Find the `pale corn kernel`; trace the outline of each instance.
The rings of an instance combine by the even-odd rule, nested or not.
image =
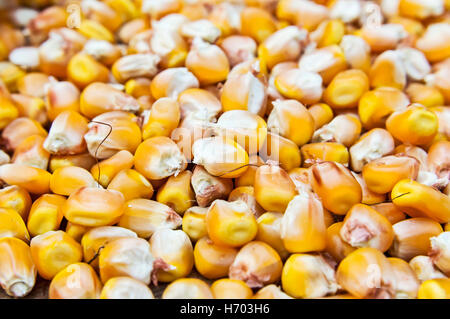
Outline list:
[[[322,79],[318,73],[306,71],[302,68],[285,71],[276,77],[274,82],[275,86],[281,94],[287,98],[294,99],[306,104],[313,104],[318,102],[322,96],[323,89],[322,88]]]
[[[352,146],[358,138],[361,132],[362,127],[358,117],[354,115],[350,114],[342,114],[334,117],[332,121],[315,131],[312,138],[312,142],[335,142],[340,143],[348,147]]]
[[[220,46],[227,56],[231,67],[232,67],[240,63],[252,60],[255,58],[257,47],[256,41],[251,38],[251,37],[239,35],[232,35],[223,39],[223,40],[220,44]]]
[[[152,77],[156,74],[158,70],[157,66],[161,59],[157,55],[151,54],[131,54],[118,59],[112,67],[111,71],[117,80],[122,83],[131,78],[138,77]]]

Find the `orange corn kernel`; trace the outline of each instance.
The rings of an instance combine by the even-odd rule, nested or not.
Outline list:
[[[174,129],[178,127],[180,119],[180,109],[179,104],[174,98],[164,97],[159,99],[154,103],[152,105],[151,111],[148,120],[142,129],[143,138],[144,140],[152,137],[161,136],[165,136],[169,137]]]
[[[39,135],[34,135],[24,139],[20,145],[15,149],[13,156],[11,159],[11,163],[21,164],[36,167],[47,171],[50,155],[50,153],[45,150],[43,146],[45,138]]]
[[[303,165],[305,167],[309,167],[313,165],[317,162],[324,161],[329,161],[338,163],[347,166],[349,162],[349,151],[343,144],[334,142],[321,142],[319,143],[312,143],[306,144],[301,147],[301,154],[304,162]]]
[[[87,170],[90,170],[92,166],[97,162],[89,153],[81,153],[83,154],[69,155],[52,155],[50,159],[49,166],[49,171],[53,173],[56,169],[69,166],[75,166],[83,168]]]
[[[154,190],[152,184],[140,173],[133,169],[124,169],[117,173],[108,185],[108,189],[120,191],[124,195],[125,201],[140,198],[145,198],[149,199],[153,196]]]
[[[221,246],[215,244],[205,236],[197,241],[194,250],[194,256],[195,266],[198,272],[203,276],[209,279],[217,279],[228,275],[229,269],[235,258],[238,252],[238,249]]]
[[[25,117],[21,117],[12,121],[4,128],[1,136],[6,149],[7,150],[13,150],[17,147],[28,137],[34,135],[38,135],[43,137],[47,137],[47,132],[40,123],[34,120]]]
[[[176,280],[167,286],[163,293],[162,299],[214,299],[213,294],[208,284],[201,280],[196,278],[182,278]]]
[[[232,279],[224,278],[226,279],[220,279],[215,281],[211,286],[211,290],[213,295],[215,299],[249,299],[253,296],[253,292],[249,286],[242,280]]]
[[[121,171],[125,169],[130,169],[133,165],[134,161],[134,157],[128,150],[123,150],[119,151],[110,157],[94,165],[90,170],[91,173],[95,180],[97,180],[103,187],[107,187],[117,174]]]
[[[323,205],[325,208],[333,213],[340,215],[345,215],[352,206],[361,202],[362,198],[362,192],[361,187],[358,182],[347,168],[340,164],[332,162],[315,163],[311,169],[312,187],[314,191],[322,200]]]
[[[344,258],[352,252],[358,248],[353,247],[342,239],[340,235],[340,232],[344,222],[338,222],[331,225],[327,228],[326,237],[326,246],[325,251],[331,255],[337,262],[341,262]]]
[[[83,168],[75,166],[68,166],[57,169],[54,171],[50,180],[50,188],[53,193],[61,195],[69,196],[76,191],[83,187],[95,187],[98,185],[89,171],[88,171]]]

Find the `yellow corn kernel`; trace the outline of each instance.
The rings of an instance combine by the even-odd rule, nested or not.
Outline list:
[[[130,95],[134,97],[134,98],[138,98],[143,96],[147,96],[151,95],[150,87],[151,83],[151,80],[147,78],[143,77],[138,77],[140,78],[135,78],[128,80],[125,84],[125,93]]]
[[[187,55],[185,64],[189,71],[193,73],[199,81],[201,85],[205,85],[212,84],[223,81],[227,78],[230,68],[228,60],[222,49],[215,45],[207,43],[199,38],[195,38],[191,49]]]
[[[321,199],[324,207],[333,213],[340,215],[345,215],[350,208],[355,204],[360,203],[362,199],[362,191],[360,185],[347,168],[340,164],[332,162],[315,163],[311,169],[312,187],[314,191]]]
[[[192,173],[191,171],[182,171],[179,175],[175,176],[170,176],[166,182],[163,186],[159,188],[156,198],[158,202],[165,204],[174,209],[174,211],[181,215],[190,207],[195,203],[194,194],[190,184]]]
[[[180,106],[180,110],[181,118],[185,118],[189,117],[194,118],[203,119],[210,122],[218,116],[222,111],[222,106],[220,100],[212,93],[204,89],[191,88],[186,90],[179,95],[178,100]]]
[[[74,111],[68,110],[59,114],[52,123],[47,137],[44,143],[44,148],[52,154],[59,155],[70,155],[79,154],[85,152],[87,148],[83,136],[88,130],[87,120],[80,114]]]
[[[346,215],[340,230],[340,238],[352,246],[357,248],[364,247],[370,247],[375,248],[383,252],[387,251],[391,245],[394,239],[394,232],[391,224],[388,219],[369,206],[362,204],[356,204],[350,209]]]
[[[168,27],[168,29],[161,28],[157,28],[154,33],[149,35],[151,36],[151,50],[155,52],[161,60],[159,66],[163,68],[169,68],[182,67],[186,64],[186,68],[190,69],[186,63],[189,52],[189,46],[181,35]],[[222,68],[225,65],[225,61],[220,58],[215,61],[220,61],[223,63]],[[209,53],[201,50],[200,55]],[[141,32],[144,36],[144,41],[146,41],[145,36],[145,32]],[[201,69],[201,66],[197,66],[197,70]],[[132,43],[134,38],[130,41],[130,46]],[[150,33],[154,30],[149,30]],[[135,36],[139,38],[139,35]],[[196,76],[195,72],[193,72]]]
[[[280,229],[280,235],[285,248],[292,253],[296,253],[320,251],[324,250],[326,246],[326,228],[323,210],[320,200],[311,193],[306,192],[299,195],[295,196],[289,203],[281,220]]]
[[[215,244],[230,247],[239,247],[249,242],[256,236],[257,230],[257,225],[255,217],[246,203],[240,200],[233,202],[229,202],[222,200],[216,200],[210,207],[206,216],[206,222],[208,234],[211,239]]]
[[[446,223],[450,221],[450,199],[445,195],[431,187],[419,183],[412,180],[405,179],[398,182],[394,187],[391,193],[392,202],[400,209],[412,217],[427,217],[439,222],[440,223]]]
[[[8,98],[2,94],[0,96],[0,103],[2,106],[0,109],[0,129],[4,129],[6,127],[15,119],[19,116],[19,111],[15,104]]]
[[[412,103],[418,103],[427,107],[439,106],[444,105],[444,98],[441,92],[435,87],[422,84],[418,83],[412,83],[406,88],[406,92],[411,100]]]
[[[131,96],[105,83],[92,83],[84,89],[80,97],[80,112],[86,117],[91,119],[103,113],[118,110],[130,112],[136,112],[140,110],[140,107],[137,101]]]
[[[103,65],[98,62],[92,57],[85,53],[79,53],[73,56],[69,62],[67,71],[68,73],[68,79],[75,84],[78,88],[82,89],[92,83],[97,82],[108,82],[109,78],[109,72],[107,68]]]
[[[255,176],[254,193],[257,201],[266,211],[279,212],[284,212],[289,202],[293,199],[296,194],[295,184],[292,181],[286,171],[278,166],[268,165],[258,167]]]
[[[253,292],[249,286],[245,282],[241,280],[225,278],[226,279],[221,279],[217,280],[211,285],[211,289],[214,299],[249,299],[253,296]]]
[[[338,45],[341,41],[345,33],[345,26],[344,22],[338,19],[331,19],[333,20],[324,21],[319,25],[315,31],[311,33],[311,39],[317,43],[318,48],[324,47],[332,45]]]
[[[182,278],[176,280],[167,286],[163,293],[162,299],[214,299],[213,294],[208,284],[201,280],[196,278]]]
[[[394,235],[395,237],[392,246],[389,251],[390,255],[409,261],[411,259],[419,255],[425,255],[429,252],[431,247],[430,238],[434,236],[438,236],[443,231],[441,225],[435,221],[427,218],[411,218],[399,222],[393,225]]]
[[[386,121],[386,127],[393,137],[401,141],[401,142],[416,145],[422,145],[430,143],[438,132],[438,118],[433,112],[429,111],[424,107],[418,104],[413,104],[405,110],[392,113]]]
[[[282,291],[281,290],[278,286],[277,286],[273,284],[272,284],[260,289],[256,292],[252,298],[253,299],[294,299]]]
[[[120,192],[113,190],[108,190],[92,187],[84,187],[71,194],[63,206],[64,217],[70,222],[84,226],[102,226],[111,225],[117,223],[120,217],[123,213],[124,205],[124,197]]]
[[[371,56],[370,54],[371,48],[367,42],[363,38],[359,36],[349,34],[343,36],[341,41],[339,45],[342,50],[347,61],[350,66],[354,69],[358,69],[368,73],[370,69],[371,63]]]
[[[331,225],[327,228],[326,235],[326,247],[325,251],[331,255],[337,262],[341,262],[344,258],[352,252],[357,249],[353,247],[342,239],[340,235],[340,232],[344,222],[338,222]]]
[[[236,187],[243,186],[254,186],[254,180],[257,168],[258,167],[264,165],[264,162],[260,156],[256,155],[250,155],[249,158],[249,164],[250,166],[248,168],[242,175],[235,179],[235,185]],[[262,150],[265,150],[266,143],[262,146]]]
[[[93,166],[90,171],[95,180],[97,180],[103,187],[107,187],[117,174],[121,171],[125,169],[131,169],[134,163],[134,159],[132,154],[126,150],[122,150],[117,153]]]
[[[21,187],[30,193],[35,194],[40,194],[49,193],[50,191],[49,185],[50,183],[51,174],[48,172],[39,168],[34,167],[20,164],[5,164],[0,167],[0,179],[7,183],[7,184],[19,186]]]
[[[83,168],[87,170],[90,170],[92,166],[97,162],[89,153],[82,153],[84,154],[70,155],[62,155],[60,156],[56,155],[52,155],[50,159],[49,166],[49,171],[53,173],[53,172],[59,168],[70,166],[75,166]]]
[[[154,257],[161,260],[167,264],[164,269],[159,269],[156,271],[157,281],[166,282],[171,282],[177,279],[187,277],[191,272],[194,265],[194,257],[192,244],[188,236],[182,230],[160,229],[153,234],[150,240],[151,252]]]
[[[168,137],[159,136],[147,139],[139,145],[135,153],[135,166],[136,170],[149,179],[154,180],[159,180],[173,175],[177,175],[185,169],[187,165],[186,159],[176,144]]]
[[[360,248],[346,256],[339,265],[336,273],[337,283],[344,289],[353,295],[360,298],[393,298],[395,294],[395,276],[393,268],[386,257],[378,250],[374,248]]]
[[[270,131],[291,140],[299,146],[306,144],[311,138],[314,132],[314,119],[304,106],[300,103],[294,100],[287,100],[283,101],[273,101],[273,108],[267,120],[267,125]],[[297,130],[300,125],[303,130]]]
[[[316,130],[320,128],[331,121],[333,118],[333,110],[327,104],[321,103],[317,103],[319,104],[315,104],[308,108],[309,113],[310,113],[313,118],[314,122],[314,130]]]
[[[445,231],[434,237],[430,238],[431,245],[431,249],[428,255],[431,257],[432,261],[437,268],[447,275],[450,275],[449,249],[448,250],[449,244],[449,238],[450,231]]]
[[[80,244],[64,232],[59,230],[60,231],[50,231],[33,238],[30,244],[31,254],[40,276],[47,280],[51,280],[54,276],[68,265],[81,262],[82,258],[82,249]]]
[[[217,177],[232,178],[240,177],[247,169],[249,161],[248,155],[244,148],[242,147],[232,139],[228,138],[225,136],[216,136],[214,137],[200,139],[194,142],[192,150],[194,157],[193,161],[195,164],[202,165],[208,172],[210,174]]]
[[[444,11],[444,2],[434,2],[407,0],[400,0],[398,9],[401,16],[403,16],[415,19],[422,20],[433,16],[437,16],[441,15]]]
[[[65,230],[66,233],[78,242],[81,242],[82,236],[88,231],[93,227],[91,227],[74,224],[70,222],[67,222],[67,224]]]
[[[439,125],[438,129],[438,133],[434,140],[437,140],[438,135],[443,135],[445,138],[441,140],[448,140],[450,137],[450,124],[448,120],[447,119],[450,113],[450,108],[445,106],[435,106],[429,108],[438,118]]]
[[[45,94],[45,88],[51,81],[48,75],[44,73],[36,72],[32,72],[25,75],[17,80],[17,90],[22,94],[34,97],[44,98]]]
[[[406,83],[406,72],[403,65],[399,55],[396,51],[385,51],[376,58],[370,70],[370,75],[369,73],[371,87],[375,88],[384,87],[392,87],[401,90],[405,87]]]
[[[153,294],[149,287],[143,283],[133,278],[124,276],[122,277],[118,277],[112,278],[107,281],[103,287],[101,292],[100,299],[155,299]]]
[[[276,31],[276,27],[275,22],[272,16],[266,11],[262,9],[254,7],[247,7],[242,10],[241,15],[241,34],[252,37],[256,41],[259,43],[263,42],[269,36]]]
[[[152,184],[142,175],[133,169],[124,169],[117,173],[108,185],[108,189],[115,190],[120,192],[124,195],[125,201],[140,198],[146,198],[148,199],[152,197],[154,192]]]
[[[0,60],[6,60],[11,51],[16,48],[19,47],[25,43],[25,39],[21,31],[12,27],[9,23],[0,23]]]
[[[28,243],[30,239],[29,233],[23,219],[17,212],[10,208],[0,208],[0,222],[1,220],[0,238],[7,237],[14,237],[24,241],[24,242]]]
[[[276,10],[276,15],[279,19],[286,20],[296,25],[301,25],[309,31],[313,30],[324,20],[329,17],[328,9],[324,6],[311,1],[282,0],[278,2]]]
[[[349,150],[351,161],[351,167],[354,172],[361,172],[365,164],[366,164],[376,159],[392,153],[395,147],[394,140],[389,131],[379,128],[374,128],[362,135],[355,144],[352,145]]]
[[[274,162],[279,162],[280,167],[287,171],[299,167],[301,164],[301,154],[299,149],[297,145],[292,141],[288,139],[272,133],[268,133],[266,140],[261,149],[260,154],[266,161],[270,160]],[[255,167],[249,167],[248,171],[249,170],[257,171]]]
[[[369,90],[369,80],[367,76],[363,71],[355,69],[343,71],[337,74],[330,83],[324,92],[324,101],[333,108],[341,109],[342,108],[353,108],[358,106],[358,103],[362,95]]]
[[[391,257],[388,260],[392,267],[394,272],[394,276],[396,277],[395,296],[396,299],[416,299],[418,290],[420,285],[420,282],[417,277],[415,272],[407,262],[399,258]]]
[[[100,23],[94,20],[90,20],[86,19],[87,20],[82,20],[78,28],[78,32],[87,38],[90,38],[100,40],[104,40],[109,42],[113,42],[114,40],[114,35],[104,26]]]
[[[279,281],[283,265],[280,257],[276,251],[266,243],[258,241],[253,241],[248,243],[240,249],[229,269],[229,279],[236,279],[244,281],[250,288],[258,288]]]
[[[404,29],[409,35],[413,40],[417,40],[424,32],[425,31],[425,27],[418,21],[414,19],[404,17],[400,16],[394,16],[389,19],[388,23],[391,24],[397,24],[402,25]]]
[[[22,94],[12,94],[11,97],[12,101],[14,102],[17,109],[20,117],[26,117],[36,121],[42,124],[46,124],[48,120],[46,106],[44,101],[42,98],[29,96]]]
[[[323,297],[329,294],[335,294],[339,287],[336,281],[335,271],[325,258],[320,255],[298,254],[293,254],[287,260],[283,268],[281,280],[284,291],[291,296],[297,298],[314,298]]]
[[[16,238],[0,238],[0,258],[2,261],[0,265],[0,284],[7,294],[12,297],[23,297],[30,293],[35,284],[37,271],[31,256],[30,247],[22,241]]]
[[[59,229],[63,216],[62,207],[67,199],[62,196],[54,194],[45,194],[35,200],[31,208],[30,213],[27,220],[27,227],[32,237],[45,233],[49,231],[55,231]]]
[[[110,112],[104,113],[94,118],[88,125],[89,130],[84,136],[89,152],[93,157],[101,159],[110,158],[118,152],[124,150],[134,153],[142,140],[140,128],[138,124],[138,118],[133,114],[122,111],[114,111]]]
[[[358,139],[360,135],[362,129],[360,119],[354,114],[351,113],[347,114],[341,114],[336,116],[332,121],[315,131],[312,138],[312,142],[335,142],[340,143],[348,147],[352,146]]]
[[[217,279],[228,275],[229,269],[239,251],[237,249],[214,244],[211,240],[206,237],[204,237],[198,240],[194,248],[194,261],[196,270],[203,276],[209,279]]]
[[[25,188],[15,185],[11,185],[13,186],[8,186],[0,189],[0,207],[5,208],[10,208],[14,210],[21,216],[24,221],[26,221],[29,215],[30,209],[32,205],[32,200],[28,192]]]
[[[52,280],[49,287],[49,299],[98,299],[101,293],[102,285],[98,277],[93,268],[89,264],[83,263],[75,263],[66,267],[57,274]]]
[[[98,269],[99,263],[99,254],[106,244],[118,238],[123,238],[128,237],[133,238],[137,238],[137,235],[131,230],[120,227],[114,226],[103,226],[89,229],[83,234],[81,239],[81,243],[83,254],[84,261],[88,263],[96,269]]]
[[[303,166],[308,167],[312,166],[315,162],[320,161],[330,161],[342,164],[343,165],[348,165],[349,161],[349,151],[343,144],[334,142],[322,142],[320,143],[314,143],[306,144],[301,147],[301,154],[304,162]]]
[[[409,99],[403,92],[395,88],[387,87],[381,87],[374,90],[366,92],[360,99],[358,107],[358,112],[363,126],[367,129],[371,129],[377,127],[383,127],[389,115],[396,111],[404,110],[409,104]]]
[[[34,120],[24,117],[20,117],[10,122],[3,130],[1,137],[5,146],[5,150],[13,150],[17,147],[28,137],[35,135],[39,135],[43,137],[47,137],[47,132],[40,123]]]
[[[296,26],[288,26],[278,30],[270,35],[262,42],[258,48],[258,56],[269,69],[272,69],[278,63],[297,60],[301,53],[303,43],[306,38],[306,32],[298,27]]]
[[[100,275],[102,282],[106,282],[111,278],[121,276],[128,276],[143,282],[148,285],[151,280],[151,275],[154,270],[155,259],[151,253],[150,243],[142,238],[124,237],[122,238],[117,238],[107,243],[101,251],[99,258],[99,263]]]
[[[53,193],[66,196],[69,196],[76,191],[83,187],[95,187],[98,185],[94,179],[90,172],[83,168],[75,166],[68,166],[56,169],[53,173],[50,180],[50,188]]]
[[[6,87],[11,91],[16,91],[17,87],[17,81],[26,75],[24,71],[14,64],[10,62],[2,61],[4,62],[0,62],[0,78]]]
[[[373,27],[373,26],[367,23],[363,28],[359,30],[360,35],[367,43],[370,47],[372,52],[379,53],[388,50],[392,50],[396,48],[399,43],[407,37],[407,33],[403,26],[404,25],[391,23],[377,25],[377,27]]]
[[[420,286],[418,292],[418,299],[450,299],[450,278],[442,278],[440,279],[435,279],[424,281]]]
[[[174,129],[177,128],[180,120],[180,110],[178,102],[174,99],[165,97],[157,100],[152,106],[149,118],[147,122],[143,127],[142,132],[144,140],[152,137],[159,136],[165,136],[169,137]]]
[[[186,210],[183,216],[182,223],[182,228],[184,232],[188,235],[192,242],[196,242],[203,237],[207,236],[206,219],[206,214],[208,209],[204,207],[194,206]]]
[[[367,164],[363,167],[362,175],[367,185],[368,189],[378,194],[382,194],[390,192],[397,182],[403,179],[411,179],[415,180],[417,178],[419,170],[419,162],[414,158],[407,156],[400,156],[386,156],[375,160]]]

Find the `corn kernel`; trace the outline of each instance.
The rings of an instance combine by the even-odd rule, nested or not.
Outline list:
[[[14,237],[24,241],[24,242],[28,243],[30,239],[29,233],[23,219],[17,212],[10,208],[0,208],[0,217],[1,225],[0,234],[0,238],[7,237]]]
[[[54,231],[58,230],[62,221],[63,217],[62,207],[66,200],[66,198],[62,196],[54,194],[45,194],[35,200],[31,208],[30,213],[27,220],[27,227],[32,237],[43,234],[49,231]]]

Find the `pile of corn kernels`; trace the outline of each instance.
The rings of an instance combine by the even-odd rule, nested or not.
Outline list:
[[[156,285],[166,285],[161,298],[271,299],[310,298],[450,298],[450,197],[450,39],[450,0],[232,0],[0,0],[0,285],[9,296],[24,297],[31,293],[38,280],[49,281],[48,298],[153,298]]]

